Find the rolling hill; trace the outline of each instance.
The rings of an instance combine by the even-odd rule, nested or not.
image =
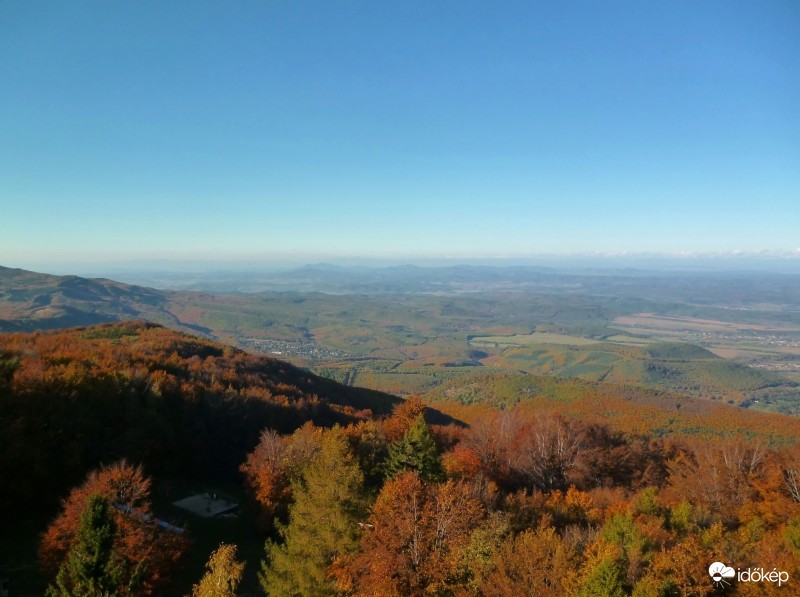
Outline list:
[[[237,468],[267,426],[287,433],[309,420],[321,425],[350,422],[390,412],[398,398],[370,390],[347,387],[275,359],[249,354],[234,348],[144,322],[136,321],[49,332],[0,334],[0,436],[4,439],[0,456],[0,478],[15,481],[0,494],[1,512],[13,512],[13,506],[38,504],[47,508],[91,468],[122,457],[144,463],[154,474],[211,479],[237,479]]]
[[[788,307],[761,312],[751,309],[702,306],[701,312],[713,311],[713,320],[683,315],[668,317],[651,313],[683,313],[696,307],[686,303],[648,303],[651,315],[621,316],[643,310],[643,302],[626,299],[624,310],[618,299],[587,294],[590,286],[608,293],[615,282],[629,294],[637,283],[660,288],[666,280],[639,276],[561,276],[553,272],[499,268],[397,268],[352,270],[359,282],[338,287],[327,284],[346,271],[338,268],[311,266],[263,279],[267,293],[219,293],[157,290],[108,280],[42,274],[0,267],[0,331],[29,331],[141,319],[256,352],[278,356],[340,382],[403,395],[425,392],[448,380],[466,375],[510,371],[633,385],[792,414],[800,412],[800,351],[800,335],[793,323],[794,311]],[[309,290],[322,287],[345,294],[327,294]],[[308,291],[285,290],[302,281]],[[697,275],[684,279],[669,274],[668,280],[698,281]],[[381,288],[365,285],[370,279]]]
[[[441,411],[469,424],[485,416],[488,410],[520,407],[539,414],[550,413],[605,425],[626,434],[654,437],[721,439],[743,439],[766,445],[794,444],[800,439],[800,419],[780,414],[757,412],[724,403],[690,397],[672,392],[650,390],[626,385],[505,372],[452,378],[422,396]]]
[[[778,373],[747,366],[718,356],[707,350],[692,344],[672,342],[654,342],[642,347],[610,343],[557,344],[544,342],[522,346],[513,346],[481,360],[484,365],[494,368],[526,373],[639,386],[655,390],[665,390],[687,395],[796,414],[800,405],[800,384]]]
[[[245,498],[238,486],[237,469],[266,427],[286,433],[309,421],[322,425],[356,423],[351,432],[374,414],[387,414],[400,401],[385,394],[341,385],[275,359],[256,356],[221,344],[139,321],[43,332],[0,334],[0,436],[4,441],[0,456],[0,479],[13,479],[0,495],[9,533],[0,544],[0,557],[12,561],[15,595],[41,595],[47,582],[36,567],[36,545],[58,498],[82,479],[88,469],[123,458],[143,465],[156,482],[155,511],[174,515],[174,490],[185,493],[211,487]],[[617,458],[633,458],[640,451],[656,465],[674,454],[676,442],[696,441],[704,445],[742,439],[755,446],[789,449],[800,439],[800,418],[753,412],[714,402],[610,384],[508,373],[495,373],[449,379],[425,397],[441,423],[463,421],[473,425],[474,433],[463,425],[440,429],[440,440],[450,447],[456,440],[468,447],[497,421],[502,407],[520,424],[555,415],[569,421],[567,429],[583,429],[587,442],[614,442],[612,447],[586,449],[589,464],[598,455],[605,455],[609,471],[619,471]],[[192,543],[183,568],[173,570],[168,594],[183,594],[201,574],[208,553],[223,541],[236,541],[250,566],[249,587],[256,586],[255,573],[263,556],[264,535],[256,531],[254,510],[245,506],[238,518],[227,520],[184,518],[181,525],[190,531]],[[597,495],[621,495],[621,490],[603,486]],[[448,455],[450,464],[458,464],[458,445]],[[631,460],[623,470],[634,470],[640,460]]]
[[[61,328],[132,319],[142,319],[181,326],[181,322],[163,308],[167,300],[166,294],[158,290],[124,284],[105,279],[91,279],[74,276],[56,276],[0,266],[0,331],[29,331]]]

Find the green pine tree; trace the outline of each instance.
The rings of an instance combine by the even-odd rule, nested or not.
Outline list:
[[[619,564],[614,558],[609,556],[601,560],[597,564],[589,573],[578,593],[578,597],[624,597],[630,593],[625,590],[622,571],[619,566]]]
[[[420,414],[402,439],[392,444],[387,462],[387,473],[390,479],[406,470],[415,471],[424,482],[435,482],[443,480],[445,476],[441,459],[436,445],[429,428]]]
[[[321,450],[305,470],[300,480],[292,484],[295,503],[290,507],[288,524],[279,528],[284,543],[267,542],[267,561],[262,564],[261,583],[268,595],[313,597],[330,595],[335,593],[328,571],[337,556],[352,552],[357,548],[360,534],[359,523],[366,514],[363,475],[354,456],[350,453],[346,439],[337,427],[323,435]]]
[[[109,502],[101,496],[91,496],[81,517],[76,541],[59,571],[55,581],[47,590],[48,597],[114,597],[118,595],[118,589],[122,581],[123,571],[121,564],[115,556],[113,548],[116,526],[109,511]]]

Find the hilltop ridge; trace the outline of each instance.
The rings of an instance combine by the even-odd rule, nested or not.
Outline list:
[[[288,433],[309,420],[321,425],[351,422],[389,412],[399,399],[380,392],[344,386],[278,360],[249,353],[142,321],[134,321],[37,333],[0,334],[0,429],[5,448],[0,453],[0,478],[16,480],[0,496],[3,510],[22,503],[48,506],[91,468],[121,457],[144,463],[153,473],[236,479],[238,465],[255,445],[262,430],[267,427]]]

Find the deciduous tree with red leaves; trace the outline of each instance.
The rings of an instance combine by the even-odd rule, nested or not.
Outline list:
[[[338,590],[355,595],[423,595],[445,590],[459,563],[457,552],[469,539],[470,533],[481,521],[484,509],[479,501],[471,496],[466,485],[452,481],[437,485],[425,485],[414,471],[401,474],[385,484],[374,505],[357,553],[336,563],[333,568]]]
[[[151,482],[144,474],[140,466],[132,466],[123,460],[92,472],[82,485],[72,490],[63,503],[62,511],[45,532],[40,545],[39,554],[43,569],[53,577],[75,544],[81,519],[92,496],[98,496],[108,501],[110,514],[115,526],[113,550],[121,560],[122,567],[130,574],[138,574],[141,580],[137,584],[140,588],[134,594],[149,595],[161,584],[168,579],[168,574],[189,543],[181,533],[162,527],[152,515],[149,501]],[[127,585],[130,579],[124,579],[123,585]]]

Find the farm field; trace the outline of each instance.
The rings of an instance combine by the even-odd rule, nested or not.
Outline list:
[[[564,345],[583,346],[597,343],[597,340],[570,335],[539,332],[532,332],[534,333],[524,335],[500,336],[476,336],[469,339],[470,344],[477,347],[496,347],[525,346],[541,344],[553,344]]]
[[[445,382],[463,375],[512,371],[663,388],[765,410],[797,411],[800,370],[800,322],[791,285],[781,291],[788,302],[781,307],[764,300],[785,277],[748,296],[735,295],[725,279],[707,280],[686,275],[684,287],[674,285],[677,278],[641,277],[546,274],[530,270],[390,268],[372,276],[333,268],[306,268],[285,275],[287,286],[292,280],[324,291],[299,290],[248,292],[158,290],[101,280],[42,275],[20,270],[0,270],[0,327],[7,330],[29,330],[139,317],[251,351],[279,358],[351,386],[358,385],[402,395],[428,392]],[[670,357],[653,353],[662,344],[684,347]],[[705,284],[704,303],[697,302],[693,293]]]
[[[693,343],[704,347],[720,357],[733,360],[763,369],[798,374],[800,370],[800,327],[788,323],[777,324],[773,323],[755,324],[743,322],[714,320],[686,317],[672,317],[656,316],[646,312],[633,315],[616,317],[610,326],[627,334],[635,334],[655,340]]]

